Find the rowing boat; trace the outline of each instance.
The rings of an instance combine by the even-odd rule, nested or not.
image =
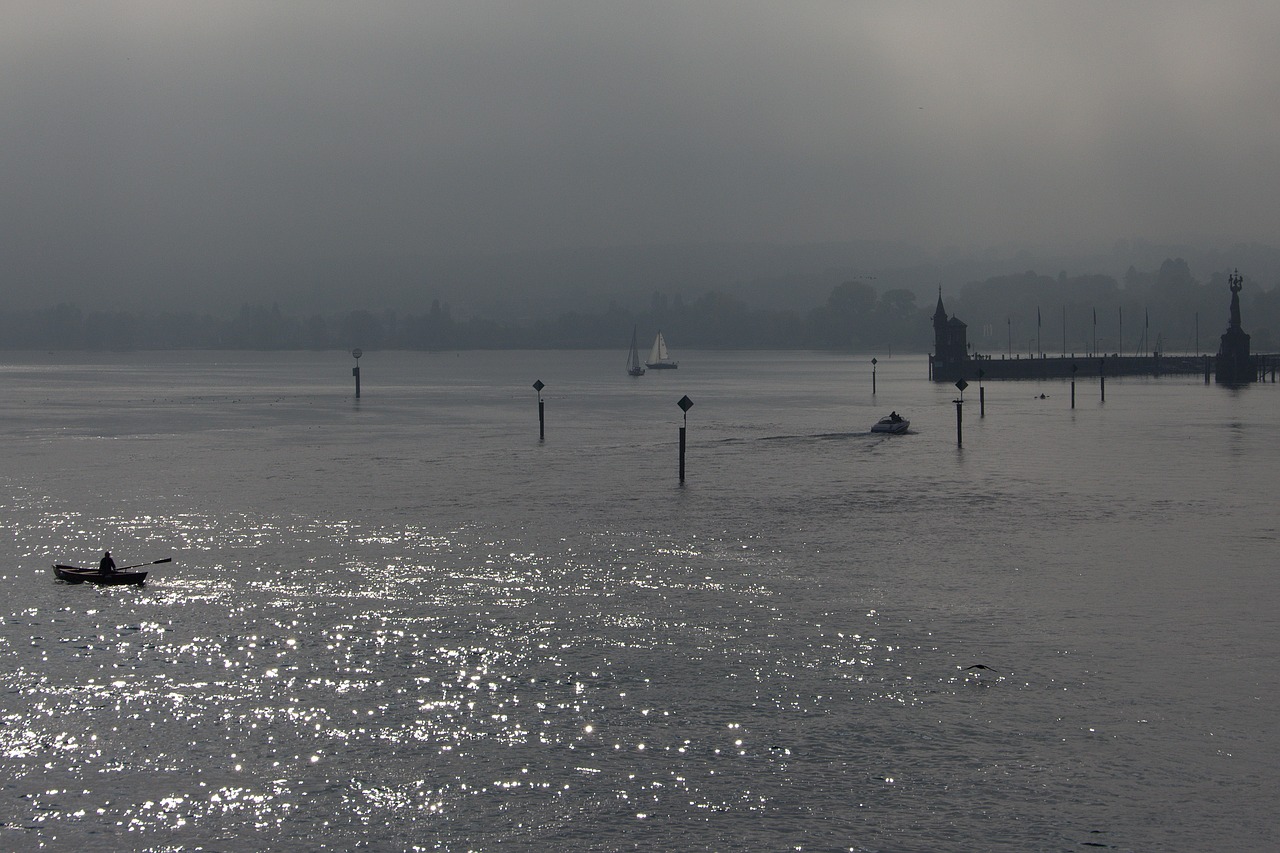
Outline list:
[[[87,582],[103,585],[139,585],[143,584],[149,572],[143,571],[120,571],[103,575],[95,568],[86,568],[68,565],[54,564],[53,569],[57,579],[70,583],[77,584]]]

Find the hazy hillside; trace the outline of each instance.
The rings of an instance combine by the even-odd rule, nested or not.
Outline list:
[[[358,260],[328,261],[308,270],[281,270],[249,276],[238,300],[262,301],[266,293],[290,310],[388,309],[415,312],[426,310],[435,298],[450,305],[456,317],[485,317],[497,320],[534,320],[573,310],[599,310],[614,302],[627,309],[644,309],[655,292],[693,296],[714,290],[730,293],[760,307],[805,310],[824,301],[834,286],[848,280],[865,280],[881,292],[897,288],[913,290],[922,301],[935,295],[939,286],[953,293],[966,283],[1033,270],[1045,275],[1107,274],[1122,280],[1128,268],[1155,269],[1168,257],[1184,258],[1195,276],[1205,281],[1214,273],[1237,268],[1270,287],[1280,282],[1280,248],[1260,245],[1200,246],[1120,241],[1107,250],[1069,252],[1027,249],[928,252],[908,245],[857,242],[775,246],[716,244],[633,247]]]

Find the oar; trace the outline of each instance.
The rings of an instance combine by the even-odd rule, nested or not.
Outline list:
[[[145,563],[127,566],[121,568],[117,568],[116,571],[124,571],[141,567],[164,563],[172,562],[172,558],[165,558]]]

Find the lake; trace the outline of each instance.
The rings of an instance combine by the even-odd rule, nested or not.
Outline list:
[[[629,378],[619,352],[365,353],[358,400],[347,353],[7,353],[0,357],[3,537],[0,849],[181,850],[1180,850],[1276,848],[1280,595],[1274,489],[1280,480],[1280,397],[1273,383],[1226,390],[1193,377],[1111,378],[1102,403],[1096,380],[1068,381],[987,383],[982,417],[975,383],[964,392],[963,446],[957,446],[955,387],[928,382],[924,355],[879,355],[873,397],[871,356],[781,352],[674,352],[681,368]],[[138,588],[62,584],[50,574],[54,561],[92,565],[107,547],[121,566],[170,557]],[[893,409],[912,420],[907,436],[871,435],[870,425]],[[688,395],[686,481],[677,479],[681,396]],[[536,378],[545,383],[546,440],[539,440]]]

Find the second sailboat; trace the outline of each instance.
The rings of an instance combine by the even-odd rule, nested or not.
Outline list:
[[[648,359],[644,365],[650,370],[664,369],[678,369],[678,363],[670,359],[666,343],[660,330],[656,337]]]

